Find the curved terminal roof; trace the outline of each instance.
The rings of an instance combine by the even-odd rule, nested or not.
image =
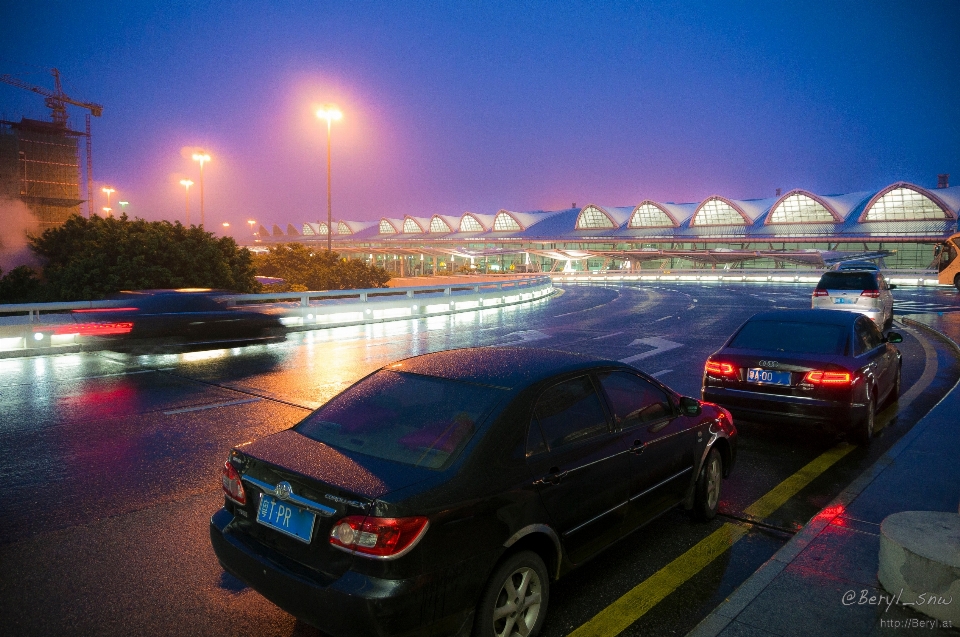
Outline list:
[[[459,216],[437,214],[430,217],[381,218],[379,222],[339,221],[334,231],[341,241],[377,238],[388,241],[407,239],[446,241],[483,238],[552,241],[582,241],[591,237],[604,240],[615,239],[689,242],[698,240],[825,241],[834,239],[856,241],[935,239],[955,232],[960,204],[960,187],[931,190],[904,182],[898,182],[878,191],[823,196],[803,189],[794,189],[777,198],[736,200],[714,195],[699,203],[665,203],[645,200],[633,208],[606,206],[594,203],[584,207],[553,211],[516,212],[502,209],[494,215],[466,212]],[[326,236],[327,224],[307,222],[302,225],[304,238],[308,240]],[[269,233],[263,232],[260,239],[270,239]]]

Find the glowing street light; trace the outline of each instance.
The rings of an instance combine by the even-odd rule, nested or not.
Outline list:
[[[112,208],[108,207],[103,207],[102,209],[104,212],[106,217],[107,217],[111,216]]]
[[[106,195],[107,202],[107,206],[104,207],[104,211],[108,211],[113,210],[109,207],[110,205],[110,195],[117,191],[113,188],[108,186],[101,189]]]
[[[200,198],[201,226],[204,226],[204,198],[203,175],[203,167],[205,162],[209,162],[211,159],[210,155],[205,152],[195,153],[192,156],[193,160],[198,161],[200,165]]]
[[[189,198],[189,187],[195,183],[191,180],[185,179],[180,180],[180,184],[185,187],[186,195],[186,224],[188,228],[190,225]]]
[[[332,249],[332,207],[331,184],[331,135],[332,121],[339,121],[344,116],[335,104],[327,104],[318,109],[316,114],[319,119],[325,119],[327,123],[327,198],[328,207],[327,240],[327,247],[329,253]]]
[[[255,222],[256,224],[255,220],[249,220],[246,222],[250,225],[251,234],[255,235],[256,234],[254,230]]]
[[[121,214],[125,214],[125,207],[130,203],[126,201],[120,201],[118,202],[121,207]]]
[[[222,225],[224,228],[228,228],[230,227],[230,223],[228,222],[223,222]]]

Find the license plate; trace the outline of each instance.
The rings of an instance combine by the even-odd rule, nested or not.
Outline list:
[[[271,528],[309,544],[311,542],[314,526],[315,514],[301,508],[281,501],[270,495],[262,494],[257,516],[257,522]]]
[[[838,304],[855,304],[857,301],[857,299],[850,299],[834,297],[833,299],[833,303]]]
[[[791,383],[791,372],[766,370],[758,368],[749,368],[747,375],[747,381],[753,383],[783,385],[789,386]]]

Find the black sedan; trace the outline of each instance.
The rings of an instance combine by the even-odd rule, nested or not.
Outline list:
[[[204,289],[125,291],[112,299],[118,307],[75,310],[71,313],[75,322],[37,329],[42,334],[44,329],[52,334],[77,334],[83,339],[94,339],[107,342],[112,349],[146,352],[193,346],[230,345],[283,340],[283,327],[278,317],[264,313],[230,307],[227,302],[228,293]]]
[[[295,616],[333,636],[472,634],[484,637],[537,634],[547,612],[550,583],[622,537],[679,503],[707,520],[717,513],[722,477],[730,474],[736,455],[737,433],[727,410],[678,395],[654,379],[622,363],[585,358],[570,353],[520,348],[474,348],[429,354],[390,364],[357,382],[289,430],[234,448],[221,471],[226,504],[211,519],[211,541],[222,567]]]
[[[702,399],[727,407],[738,419],[792,425],[815,425],[837,433],[845,433],[857,442],[867,444],[873,436],[875,415],[879,407],[897,400],[900,393],[902,361],[900,351],[892,344],[902,342],[902,336],[894,332],[884,336],[874,322],[862,315],[842,311],[808,310],[764,312],[754,315],[707,361],[703,377]]]

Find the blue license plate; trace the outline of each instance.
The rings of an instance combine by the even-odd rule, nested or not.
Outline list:
[[[833,303],[836,304],[854,304],[858,301],[856,299],[834,298],[833,299]]]
[[[257,516],[257,522],[271,528],[309,544],[311,542],[314,526],[315,514],[296,506],[281,501],[269,495],[262,494]]]
[[[789,386],[791,383],[791,372],[767,370],[758,368],[749,368],[747,375],[747,381],[753,383],[782,385]]]

